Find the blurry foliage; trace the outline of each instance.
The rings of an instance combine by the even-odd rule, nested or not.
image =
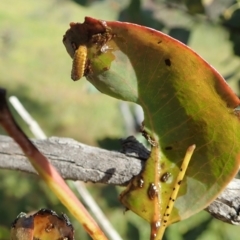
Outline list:
[[[185,0],[184,2],[190,14],[205,13],[205,9],[201,0]]]
[[[232,40],[233,46],[233,51],[235,55],[240,56],[240,7],[240,1],[239,4],[236,4],[231,7],[227,10],[225,12],[222,17],[222,22],[224,27],[225,26],[226,27],[230,34],[229,38],[231,42]]]
[[[239,94],[240,78],[240,2],[232,0],[116,0],[89,0],[59,1],[53,0],[38,1],[24,0],[16,1],[10,0],[1,2],[0,17],[0,86],[8,89],[8,94],[17,96],[27,109],[39,123],[48,136],[54,135],[74,138],[87,144],[98,145],[108,149],[117,149],[116,139],[125,137],[123,119],[119,110],[119,101],[98,93],[90,84],[83,80],[75,83],[71,82],[70,77],[71,62],[62,44],[62,37],[68,27],[68,23],[72,21],[82,22],[85,16],[92,16],[99,19],[128,21],[148,26],[164,32],[185,43],[191,47],[217,69],[227,80],[235,92]],[[50,208],[58,212],[66,212],[72,220],[76,230],[76,239],[90,239],[87,235],[50,192],[37,176],[5,170],[0,170],[0,239],[9,239],[10,224],[21,211],[27,212],[45,207]],[[131,212],[123,213],[123,209],[117,199],[121,187],[107,186],[99,184],[88,184],[90,191],[116,229],[124,239],[137,239],[144,240],[149,238],[149,225]],[[229,225],[214,219],[204,211],[186,220],[171,226],[166,231],[165,240],[204,240],[208,239],[219,240],[238,239],[240,232],[239,227]],[[20,124],[30,137],[32,136],[27,127],[13,110],[15,116]]]

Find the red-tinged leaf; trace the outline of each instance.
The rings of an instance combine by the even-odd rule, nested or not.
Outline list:
[[[224,188],[237,172],[239,167],[240,139],[240,130],[239,121],[234,110],[240,103],[238,97],[234,94],[220,74],[191,49],[178,41],[164,34],[153,29],[129,23],[101,21],[90,18],[86,18],[84,23],[71,24],[64,37],[63,41],[70,56],[74,59],[74,53],[81,46],[87,46],[87,56],[85,60],[84,76],[102,92],[113,97],[140,104],[143,108],[145,116],[145,134],[153,145],[151,154],[142,173],[134,178],[127,189],[121,195],[121,200],[127,208],[132,210],[151,223],[153,227],[157,222],[156,217],[161,222],[168,206],[170,197],[176,184],[175,180],[179,175],[181,165],[188,147],[195,144],[196,148],[194,152],[181,187],[172,212],[166,225],[186,218],[205,208]],[[152,187],[153,195],[148,193]]]
[[[58,216],[54,211],[46,209],[42,209],[37,212],[33,214],[28,215],[24,213],[19,214],[19,215],[16,219],[12,225],[11,234],[11,240],[32,240],[36,239],[41,240],[63,240],[67,239],[70,240],[74,240],[74,230],[72,225],[69,221],[65,214]]]

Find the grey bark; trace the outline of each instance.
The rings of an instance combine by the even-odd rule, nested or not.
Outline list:
[[[149,151],[141,144],[136,141],[135,138],[131,137],[123,141],[122,152],[104,150],[96,147],[92,147],[78,142],[72,139],[55,137],[52,137],[45,140],[31,140],[36,146],[50,161],[58,170],[64,179],[80,180],[86,182],[88,181],[125,186],[131,179],[135,175],[139,174],[145,163],[145,161],[149,155]],[[236,225],[240,225],[240,179],[234,179],[218,197],[214,202],[209,205],[206,209],[213,216],[224,222]],[[0,168],[24,171],[30,173],[36,173],[36,172],[26,158],[19,147],[10,137],[4,136],[0,136]]]
[[[32,141],[37,148],[43,153],[58,170],[64,179],[80,180],[85,182],[89,181],[117,185],[126,185],[132,177],[140,172],[144,164],[144,159],[148,158],[149,152],[141,144],[143,150],[135,149],[136,148],[132,141],[126,141],[123,145],[123,150],[129,152],[126,154],[115,151],[109,151],[95,147],[89,146],[78,142],[72,139],[66,138],[51,137],[45,140],[39,140],[33,139]],[[0,168],[19,170],[31,173],[36,173],[36,172],[17,144],[9,137],[5,136],[0,136]],[[138,159],[139,156],[143,160]],[[136,143],[138,143],[133,137]]]

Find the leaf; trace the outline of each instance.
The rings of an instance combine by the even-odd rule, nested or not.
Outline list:
[[[31,240],[35,239],[44,240],[62,240],[66,239],[73,240],[74,238],[74,230],[72,225],[69,220],[64,213],[59,217],[54,211],[46,209],[42,209],[32,215],[28,215],[24,213],[20,213],[12,225],[11,234],[11,240]]]
[[[234,110],[240,102],[220,74],[192,50],[178,41],[162,33],[150,28],[128,23],[100,21],[87,17],[83,24],[71,24],[63,39],[66,48],[71,57],[74,58],[74,52],[81,46],[87,46],[87,57],[84,74],[89,81],[102,92],[116,98],[137,103],[143,107],[145,118],[143,131],[152,144],[151,154],[142,173],[134,178],[127,189],[122,193],[120,197],[125,206],[135,212],[153,225],[157,223],[156,214],[159,221],[163,219],[183,160],[188,147],[195,144],[196,148],[192,157],[169,220],[167,225],[186,218],[205,208],[224,188],[237,172],[239,167],[240,139],[239,121]],[[149,197],[149,191],[153,187],[156,193]]]

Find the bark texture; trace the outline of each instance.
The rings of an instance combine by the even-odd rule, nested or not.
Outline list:
[[[86,182],[88,181],[116,185],[126,186],[133,176],[139,174],[145,163],[145,161],[149,155],[149,151],[133,137],[128,138],[122,142],[122,148],[121,152],[111,151],[89,146],[68,138],[53,137],[43,140],[31,140],[35,145],[50,161],[58,170],[62,176],[66,179],[78,180]],[[234,179],[219,196],[216,200],[209,205],[206,209],[213,216],[218,219],[225,222],[236,225],[240,224],[240,179]],[[35,171],[16,143],[9,137],[1,135],[0,138],[0,168],[24,171],[30,173],[36,173]]]

